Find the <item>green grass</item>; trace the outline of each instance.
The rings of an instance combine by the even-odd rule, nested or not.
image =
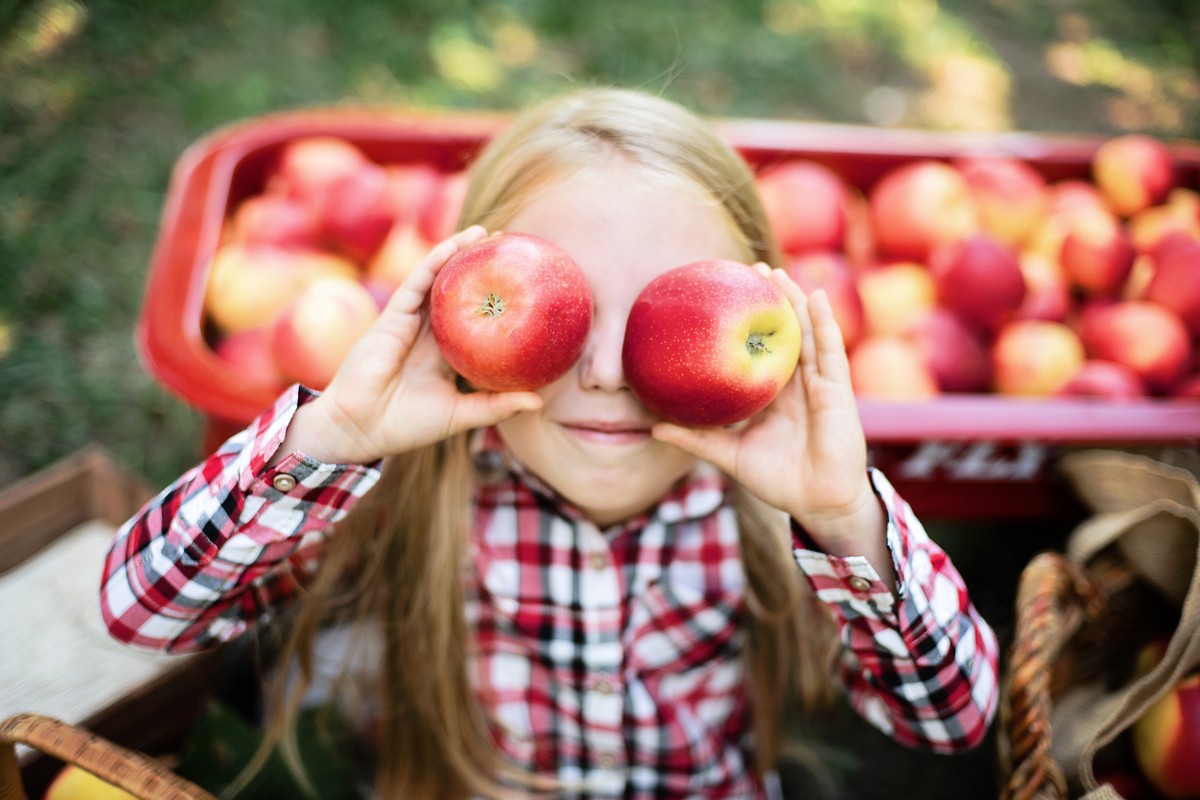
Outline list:
[[[131,470],[161,484],[196,459],[202,416],[167,393],[138,363],[132,336],[171,167],[187,145],[217,126],[278,109],[346,102],[415,107],[509,109],[571,85],[596,82],[636,86],[663,93],[709,115],[771,117],[862,123],[882,120],[907,126],[1009,128],[1107,133],[1136,128],[1189,139],[1197,134],[1199,25],[1190,0],[1139,3],[1136,18],[1120,0],[1044,3],[1031,0],[894,0],[769,0],[746,2],[610,0],[604,3],[427,1],[334,3],[311,0],[214,1],[6,0],[0,3],[0,486],[90,442],[104,444]],[[880,113],[866,99],[884,96],[894,101]],[[1049,46],[1057,44],[1058,67],[1046,66]]]

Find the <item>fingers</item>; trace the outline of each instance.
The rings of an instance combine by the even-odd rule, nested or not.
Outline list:
[[[805,380],[818,376],[819,368],[815,352],[816,346],[813,325],[809,311],[809,298],[795,281],[782,269],[770,270],[767,275],[783,292],[791,304],[801,329],[801,348],[799,362],[799,368]]]
[[[458,398],[450,423],[450,433],[457,433],[462,431],[494,425],[525,411],[535,411],[541,408],[543,402],[540,396],[533,392],[505,392],[501,393],[479,392],[462,395]]]
[[[736,433],[720,428],[697,429],[684,427],[660,421],[652,427],[651,433],[654,438],[665,443],[671,444],[704,460],[731,474],[735,474],[738,438]]]
[[[419,310],[432,285],[438,271],[446,261],[458,251],[487,237],[487,231],[481,226],[476,225],[459,232],[435,246],[415,268],[393,294],[384,310],[384,314],[414,314]]]
[[[809,298],[809,313],[814,334],[814,340],[817,364],[819,373],[830,380],[849,385],[850,373],[848,359],[840,329],[834,316],[827,294],[824,290],[818,290]]]
[[[818,376],[837,382],[849,383],[849,368],[843,339],[825,289],[818,289],[808,296],[783,270],[772,270],[770,276],[792,303],[802,330],[802,344],[800,366],[805,377]]]

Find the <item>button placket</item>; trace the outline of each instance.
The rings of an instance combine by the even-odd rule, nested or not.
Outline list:
[[[622,722],[623,700],[621,696],[620,677],[622,666],[622,651],[620,643],[620,611],[623,591],[621,575],[607,540],[594,526],[585,521],[579,524],[577,542],[583,555],[580,564],[580,599],[584,606],[584,617],[588,640],[583,661],[588,665],[580,703],[582,735],[587,738],[593,750],[592,767],[600,773],[611,773],[596,776],[602,787],[619,779],[613,773],[623,763],[622,742]]]

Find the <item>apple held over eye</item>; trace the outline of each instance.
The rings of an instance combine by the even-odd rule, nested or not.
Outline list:
[[[625,377],[634,394],[656,415],[678,424],[700,427],[729,425],[749,417],[766,407],[784,387],[797,365],[801,342],[801,328],[788,298],[774,283],[747,265],[728,260],[706,260],[675,268],[651,281],[637,297],[628,318],[622,354]]]
[[[447,362],[475,388],[493,391],[531,391],[556,380],[570,369],[580,356],[591,325],[593,301],[585,276],[576,263],[558,247],[539,237],[518,233],[499,233],[456,252],[440,269],[430,292],[430,315],[433,334]]]

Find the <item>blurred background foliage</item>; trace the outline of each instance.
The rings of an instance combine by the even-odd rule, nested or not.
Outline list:
[[[279,109],[337,103],[449,109],[510,109],[572,85],[598,83],[636,86],[665,94],[709,116],[762,117],[938,129],[1054,131],[1099,134],[1138,130],[1173,138],[1195,138],[1200,97],[1200,13],[1194,0],[983,0],[612,0],[602,3],[392,0],[388,2],[308,0],[0,0],[0,486],[92,441],[106,446],[128,467],[158,485],[196,459],[202,417],[165,392],[139,365],[132,336],[171,167],[188,144],[221,125]]]

